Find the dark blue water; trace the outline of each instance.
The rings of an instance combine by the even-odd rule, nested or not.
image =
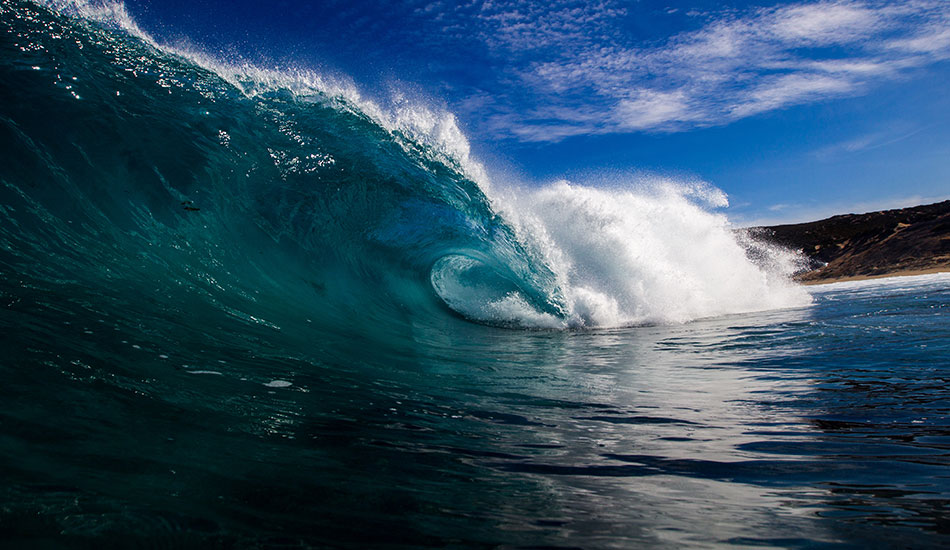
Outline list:
[[[0,546],[32,548],[173,547],[329,548],[944,547],[950,544],[950,322],[950,275],[813,287],[810,298],[776,274],[783,254],[735,235],[715,216],[675,194],[657,197],[557,187],[520,199],[538,217],[519,221],[486,194],[461,154],[372,112],[351,95],[250,70],[230,74],[152,45],[129,25],[52,11],[31,2],[0,3],[0,512]],[[653,228],[636,239],[613,230]]]

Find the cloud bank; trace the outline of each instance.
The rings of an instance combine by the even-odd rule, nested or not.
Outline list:
[[[950,3],[943,0],[911,0],[902,2],[840,1],[805,2],[727,12],[675,14],[690,29],[649,41],[638,35],[636,18],[643,16],[612,0],[582,3],[561,0],[543,3],[484,0],[460,4],[430,3],[418,11],[438,18],[444,33],[479,40],[497,63],[497,74],[460,104],[480,109],[489,133],[525,141],[555,141],[576,135],[640,132],[670,132],[723,124],[786,107],[866,93],[879,81],[899,79],[912,71],[950,58]]]

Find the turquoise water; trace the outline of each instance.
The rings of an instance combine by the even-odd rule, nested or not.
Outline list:
[[[715,191],[671,183],[643,189],[593,189],[565,184],[521,191],[489,185],[450,118],[433,112],[387,110],[315,75],[229,66],[158,46],[113,8],[105,13],[64,3],[61,14],[30,2],[4,1],[0,10],[0,231],[0,542],[15,547],[328,547],[332,548],[945,547],[950,541],[947,468],[950,275],[831,285],[806,291],[787,281],[795,256],[735,232],[714,208],[722,202]]]

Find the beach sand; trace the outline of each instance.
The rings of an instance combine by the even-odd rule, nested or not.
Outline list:
[[[802,285],[817,285],[851,281],[860,281],[895,277],[920,275],[950,272],[950,266],[939,266],[931,268],[912,270],[900,270],[884,274],[867,276],[861,275],[845,277],[833,277],[815,280],[799,281]]]

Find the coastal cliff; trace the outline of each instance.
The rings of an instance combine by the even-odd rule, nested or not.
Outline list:
[[[753,228],[752,233],[784,246],[801,251],[809,259],[810,269],[796,276],[803,283],[813,283],[894,275],[950,271],[950,200],[935,204],[860,214],[838,215],[827,219],[805,223]]]

